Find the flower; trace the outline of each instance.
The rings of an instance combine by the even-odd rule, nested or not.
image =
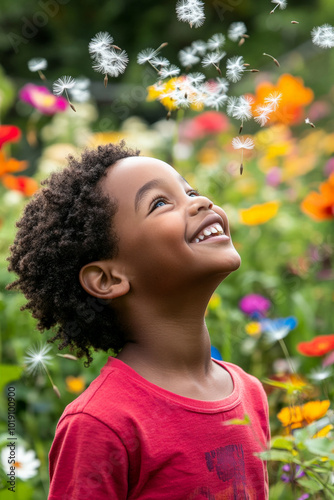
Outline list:
[[[14,176],[9,174],[5,174],[1,179],[4,186],[8,189],[21,192],[26,196],[31,196],[38,190],[39,186],[36,180],[32,179],[31,177],[23,176]],[[20,163],[27,163],[25,162],[17,162]]]
[[[330,405],[330,400],[318,401],[309,402],[301,406],[297,406],[285,407],[281,409],[277,416],[281,422],[284,427],[288,427],[288,426],[292,429],[299,428],[303,426],[307,425],[317,420],[325,415]]]
[[[334,171],[330,176],[328,180],[320,184],[320,193],[312,191],[305,198],[301,204],[301,208],[304,213],[313,219],[317,221],[329,220],[334,218]]]
[[[0,176],[2,176],[8,173],[10,173],[24,170],[28,167],[28,162],[24,161],[20,161],[14,158],[12,158],[6,159],[4,153],[0,151]]]
[[[260,322],[251,322],[247,324],[246,323],[245,329],[246,333],[251,336],[258,335],[262,332],[262,327]]]
[[[26,451],[22,445],[16,445],[15,448],[15,463],[11,465],[15,467],[15,477],[16,477],[24,481],[33,477],[37,475],[37,470],[40,465],[40,460],[36,458],[36,454],[35,451],[31,450]],[[9,458],[8,447],[4,447],[1,451],[1,462],[6,474],[9,474],[11,471],[10,467]]]
[[[294,316],[290,316],[285,318],[267,319],[262,319],[260,320],[263,331],[265,332],[268,339],[269,340],[274,342],[280,340],[288,335],[289,332],[297,326],[297,320]]]
[[[39,347],[32,347],[27,350],[27,354],[24,358],[24,362],[28,373],[34,374],[41,370],[41,369],[45,369],[45,366],[49,365],[52,358],[48,353],[50,352],[51,346],[47,344]]]
[[[216,111],[207,111],[197,115],[192,119],[186,120],[188,121],[182,123],[180,129],[180,136],[184,139],[191,140],[195,140],[210,135],[218,134],[228,129],[229,123],[226,115],[220,112]]]
[[[176,6],[177,20],[184,22],[189,23],[190,27],[194,27],[197,28],[201,26],[204,22],[205,18],[204,11],[204,3],[199,0],[178,0]]]
[[[304,476],[306,474],[305,473],[298,464],[295,468],[288,464],[286,464],[282,466],[282,471],[284,471],[284,474],[282,474],[281,479],[284,482],[289,483],[287,482],[292,482]]]
[[[85,388],[85,382],[84,378],[80,376],[76,377],[72,376],[67,376],[65,380],[66,382],[66,386],[68,391],[75,394],[80,394]]]
[[[257,294],[250,294],[245,296],[240,300],[239,304],[239,308],[245,313],[249,315],[254,315],[252,314],[258,313],[262,315],[266,314],[272,303],[265,297],[261,295]]]
[[[273,201],[260,204],[256,204],[252,206],[247,209],[243,209],[239,210],[240,218],[242,224],[249,225],[256,225],[263,224],[267,222],[277,215],[278,210],[280,205],[280,201]]]
[[[229,39],[236,42],[237,41],[242,38],[243,38],[247,31],[246,25],[242,22],[234,22],[229,26],[228,31],[228,35]]]
[[[57,97],[52,94],[47,88],[43,86],[39,86],[32,84],[27,84],[19,91],[19,96],[22,101],[26,102],[35,108],[41,113],[47,115],[53,115],[58,112],[65,111],[67,107],[67,101],[62,97]]]
[[[309,375],[309,379],[310,378],[315,382],[321,382],[326,379],[332,376],[332,370],[331,366],[327,366],[326,368],[325,366],[319,368],[313,369]]]
[[[13,125],[0,125],[0,150],[4,143],[9,142],[16,142],[20,139],[21,135],[21,132],[19,128]]]
[[[210,299],[209,303],[208,304],[208,309],[213,311],[219,309],[221,305],[221,298],[219,294],[215,293],[214,293]]]
[[[281,94],[279,102],[279,108],[275,110],[273,108],[270,117],[270,123],[278,122],[290,125],[293,124],[301,123],[304,117],[304,107],[311,103],[314,96],[313,92],[310,88],[304,87],[303,81],[300,77],[295,77],[289,74],[282,74],[279,78],[276,84],[266,81],[261,82],[256,89],[256,95],[254,96],[253,110],[260,106],[266,106],[269,102],[265,100],[271,99],[274,96]]]
[[[297,346],[297,350],[302,354],[306,356],[322,356],[333,350],[334,350],[334,333],[329,335],[321,335],[316,337],[309,341],[300,342]]]
[[[328,24],[323,24],[325,25],[315,27],[312,29],[311,34],[312,42],[316,45],[322,48],[330,48],[334,47],[334,27]]]

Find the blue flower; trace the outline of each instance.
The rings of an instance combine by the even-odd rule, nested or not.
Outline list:
[[[296,327],[298,323],[296,317],[291,316],[284,318],[269,319],[265,319],[259,320],[262,326],[262,330],[264,331],[266,335],[269,340],[274,342],[282,339],[288,335],[288,333]]]

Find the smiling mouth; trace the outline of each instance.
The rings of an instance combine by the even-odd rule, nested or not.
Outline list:
[[[217,237],[218,236],[225,235],[225,233],[221,224],[219,223],[215,223],[209,225],[202,230],[193,238],[192,242],[195,243],[199,243],[208,239]]]

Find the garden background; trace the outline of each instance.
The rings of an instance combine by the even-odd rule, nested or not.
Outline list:
[[[197,28],[177,19],[174,1],[129,0],[76,3],[69,0],[2,0],[0,18],[0,104],[1,108],[0,149],[1,326],[0,359],[1,378],[0,469],[1,499],[45,500],[48,492],[48,453],[61,412],[97,376],[108,355],[96,352],[92,366],[85,368],[82,361],[63,356],[66,352],[44,347],[52,332],[39,334],[29,313],[19,309],[26,301],[20,293],[4,289],[16,277],[7,271],[8,249],[15,236],[15,222],[40,183],[50,172],[65,167],[67,154],[78,154],[85,147],[125,139],[130,145],[139,147],[144,155],[160,157],[177,168],[189,182],[222,206],[229,216],[234,243],[242,258],[242,267],[220,286],[208,306],[207,321],[213,344],[224,360],[236,363],[263,382],[269,398],[272,438],[271,449],[263,452],[262,458],[268,460],[271,499],[334,498],[334,443],[332,402],[334,394],[333,375],[334,351],[333,300],[334,134],[334,43],[325,49],[312,42],[311,30],[319,25],[334,24],[333,0],[289,0],[285,9],[283,0],[205,0],[205,22]],[[150,64],[138,65],[137,54],[148,47],[158,48],[164,42],[169,43],[158,53],[181,68],[181,73],[202,72],[209,82],[224,76],[227,57],[239,56],[257,72],[243,72],[242,78],[229,84],[228,96],[252,95],[251,118],[245,122],[239,136],[240,121],[224,106],[182,105],[161,94],[174,88],[168,77],[153,88],[159,77]],[[116,44],[128,53],[129,61],[124,72],[104,85],[103,75],[93,70],[88,44],[98,32],[110,32]],[[208,41],[215,34],[224,34],[226,56],[220,61],[221,76],[213,65],[204,67],[198,61],[193,68],[182,68],[177,53],[198,40]],[[15,414],[16,460],[15,492],[8,490],[8,463],[9,415]],[[52,82],[66,74],[80,82],[81,88],[70,94],[75,113],[63,98],[52,96]],[[270,96],[278,97],[278,105],[265,123],[252,119]],[[45,81],[27,67],[33,58],[46,58]],[[244,22],[247,32],[233,40],[227,34],[234,22]],[[251,138],[255,147],[235,149],[231,142],[236,137]],[[244,420],[230,425],[251,425],[246,414]],[[41,94],[29,84],[46,87]],[[240,176],[241,151],[244,170]],[[14,387],[15,408],[10,397]]]

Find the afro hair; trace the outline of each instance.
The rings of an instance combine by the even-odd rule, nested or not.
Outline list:
[[[92,360],[92,350],[113,351],[117,354],[125,344],[125,336],[115,312],[107,303],[88,294],[82,287],[79,281],[79,271],[86,263],[116,257],[118,249],[118,241],[113,226],[112,221],[117,209],[117,202],[103,194],[99,182],[106,174],[109,167],[122,158],[139,155],[139,151],[130,149],[122,142],[118,144],[108,144],[93,150],[86,150],[78,161],[72,156],[68,156],[68,166],[61,171],[53,173],[49,178],[42,182],[43,187],[26,206],[22,217],[16,224],[18,230],[13,244],[10,248],[9,265],[8,269],[18,274],[18,279],[7,286],[7,289],[20,290],[29,301],[20,309],[29,309],[33,317],[38,320],[37,327],[41,332],[54,328],[56,333],[48,342],[59,341],[59,350],[67,346],[79,357],[86,356],[86,367]]]

